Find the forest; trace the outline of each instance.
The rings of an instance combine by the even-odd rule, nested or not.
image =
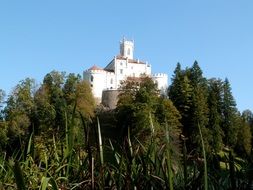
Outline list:
[[[160,95],[157,85],[147,76],[141,77],[138,81],[128,80],[122,82],[121,89],[116,109],[110,110],[100,105],[96,105],[89,84],[82,80],[81,76],[77,74],[54,71],[46,74],[41,84],[37,84],[33,78],[27,78],[19,82],[7,96],[0,88],[0,189],[8,190],[13,189],[23,190],[28,189],[51,190],[80,189],[163,189],[178,190],[219,189],[223,190],[253,189],[253,114],[250,110],[238,111],[232,92],[231,85],[228,79],[210,78],[205,77],[197,61],[190,67],[182,68],[178,62],[168,88],[168,94]]]

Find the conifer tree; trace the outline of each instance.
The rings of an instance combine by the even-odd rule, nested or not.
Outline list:
[[[200,150],[200,146],[201,142],[199,134],[198,126],[200,126],[203,134],[206,147],[208,147],[209,133],[206,127],[208,122],[208,115],[207,92],[207,88],[206,79],[202,75],[202,71],[199,66],[197,62],[195,61],[192,67],[182,71],[179,63],[174,71],[174,75],[172,79],[172,83],[169,89],[169,96],[180,113],[182,117],[181,122],[183,126],[183,132],[186,137],[189,138],[189,142],[187,144],[189,151],[195,149]]]
[[[211,135],[210,144],[212,151],[216,153],[220,151],[223,145],[222,139],[224,135],[222,130],[221,128],[222,116],[221,118],[222,110],[222,86],[223,84],[221,80],[217,79],[211,79],[209,80],[208,97],[209,117],[208,127],[210,131]]]
[[[189,125],[189,121],[190,109],[192,102],[192,86],[191,86],[189,78],[181,68],[181,67],[180,63],[177,63],[176,69],[175,69],[173,78],[172,79],[172,83],[170,87],[169,88],[169,97],[182,116],[181,121],[181,122],[183,126],[183,132],[187,137],[188,135],[188,131],[186,126]]]
[[[237,113],[235,121],[235,125],[236,125],[238,129],[237,140],[235,148],[235,150],[239,155],[244,156],[250,155],[252,146],[251,143],[252,135],[250,130],[250,126],[248,122],[243,119],[245,118],[238,113]]]
[[[1,89],[0,90],[0,121],[4,120],[3,119],[2,106],[3,108],[2,104],[5,96],[5,92]]]
[[[251,110],[247,109],[248,110],[244,110],[242,113],[242,118],[245,123],[250,127],[251,135],[253,138],[253,114]],[[251,143],[253,146],[253,139],[252,137]]]
[[[223,91],[222,110],[222,129],[224,133],[224,144],[228,146],[233,148],[237,141],[238,126],[237,128],[235,121],[237,112],[236,103],[232,94],[230,84],[227,78],[226,78],[223,85]]]
[[[193,89],[192,92],[192,104],[190,110],[190,123],[189,127],[190,135],[189,137],[192,144],[193,143],[192,149],[196,147],[199,152],[201,145],[201,141],[199,133],[198,126],[199,126],[202,132],[203,138],[205,145],[206,151],[210,150],[209,149],[209,145],[208,140],[209,142],[210,136],[209,131],[207,127],[208,121],[208,113],[209,111],[207,101],[207,95],[208,97],[206,79],[203,77],[201,68],[199,66],[197,61],[195,61],[192,67],[188,70],[189,75],[190,83]]]

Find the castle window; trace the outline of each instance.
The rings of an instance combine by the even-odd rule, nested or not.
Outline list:
[[[90,80],[92,83],[94,79],[93,74],[92,76],[91,74]]]
[[[121,61],[120,63],[121,67],[123,64]]]
[[[120,69],[120,74],[123,74],[123,69]]]
[[[111,77],[110,84],[113,84],[113,79]]]
[[[127,54],[130,55],[130,48],[128,48],[128,50]]]

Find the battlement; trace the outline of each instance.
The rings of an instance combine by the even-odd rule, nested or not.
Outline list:
[[[123,38],[120,42],[120,43],[131,44],[131,45],[134,44],[134,40],[129,40],[124,37]]]
[[[152,78],[153,77],[159,78],[168,77],[168,75],[164,73],[156,73],[152,74]]]
[[[86,70],[85,69],[84,73],[99,74],[101,74],[99,73],[103,74],[107,73],[107,71],[99,69],[97,70],[88,70],[90,69]]]
[[[116,105],[119,92],[120,92],[120,85],[122,81],[127,80],[136,82],[140,82],[142,77],[150,77],[157,85],[157,87],[161,92],[166,94],[166,90],[168,86],[168,75],[164,73],[156,73],[152,74],[151,72],[152,65],[146,61],[142,61],[134,58],[134,40],[130,40],[123,38],[120,42],[120,51],[118,55],[114,57],[109,64],[105,67],[101,67],[94,65],[88,69],[83,72],[83,79],[89,82],[92,88],[92,92],[98,103],[101,103],[105,106],[111,109],[114,109]]]
[[[106,71],[106,74],[112,76],[116,74],[114,72],[110,72]]]

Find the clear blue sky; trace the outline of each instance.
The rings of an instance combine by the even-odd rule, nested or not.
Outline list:
[[[189,67],[193,64],[194,60],[198,61],[206,77],[215,77],[223,79],[226,77],[230,80],[233,94],[236,100],[239,110],[249,109],[253,110],[253,90],[252,86],[253,80],[253,0],[214,0],[210,1],[200,0],[181,0],[173,1],[167,0],[159,1],[135,0],[121,1],[75,0],[71,1],[57,0],[49,0],[37,1],[31,0],[9,1],[0,1],[0,88],[8,93],[19,81],[28,77],[35,78],[39,84],[47,73],[53,70],[72,72],[81,74],[83,70],[95,64],[104,67],[119,51],[119,41],[124,36],[135,40],[135,57],[147,61],[152,64],[152,71],[169,73],[170,79],[177,62],[181,63],[183,67]]]

